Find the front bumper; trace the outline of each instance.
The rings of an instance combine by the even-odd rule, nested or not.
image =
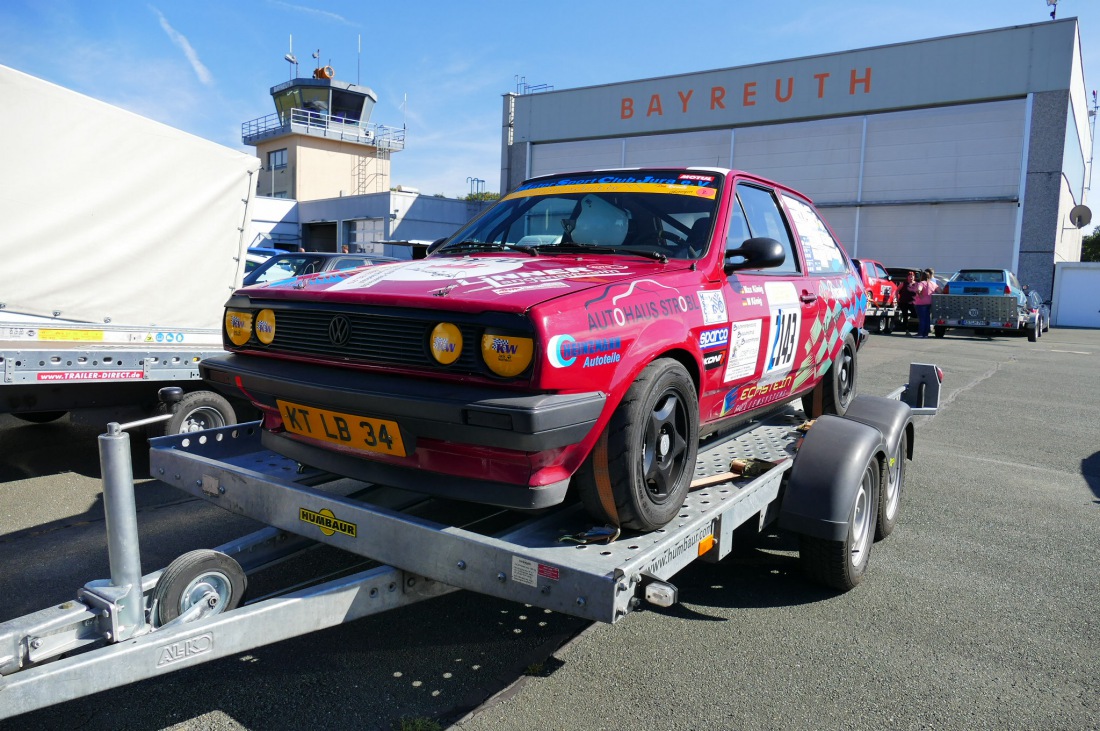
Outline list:
[[[606,394],[599,392],[568,394],[517,394],[482,385],[425,381],[413,378],[236,354],[208,358],[199,365],[202,377],[215,386],[238,397],[242,393],[262,407],[277,410],[276,398],[328,410],[391,420],[399,425],[409,456],[400,460],[381,461],[368,454],[351,454],[284,434],[264,432],[264,445],[309,465],[360,479],[428,493],[513,507],[540,507],[560,502],[568,485],[568,478],[549,485],[532,486],[442,473],[435,461],[431,475],[425,474],[425,462],[417,457],[417,442],[435,441],[490,450],[508,450],[515,454],[544,452],[578,444],[588,435],[605,407]]]

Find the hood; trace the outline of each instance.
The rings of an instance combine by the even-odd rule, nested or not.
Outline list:
[[[245,288],[240,292],[256,299],[296,300],[331,303],[378,304],[407,307],[440,308],[462,311],[492,310],[510,312],[523,312],[541,302],[595,287],[689,268],[693,262],[674,260],[665,263],[634,256],[580,255],[562,256],[492,255],[437,257],[350,270],[326,272]]]

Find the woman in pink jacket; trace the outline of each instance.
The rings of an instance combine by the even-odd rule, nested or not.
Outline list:
[[[918,337],[928,338],[931,328],[931,313],[932,295],[938,290],[938,285],[935,280],[933,270],[930,268],[923,271],[919,281],[908,284],[908,288],[913,294],[913,302],[918,318]]]

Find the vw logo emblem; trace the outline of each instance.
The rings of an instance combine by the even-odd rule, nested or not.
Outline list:
[[[347,344],[350,337],[351,330],[351,326],[348,318],[342,315],[337,315],[329,322],[328,333],[330,341],[334,346],[342,347]]]

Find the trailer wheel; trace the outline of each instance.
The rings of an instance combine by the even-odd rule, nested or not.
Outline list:
[[[859,584],[867,567],[875,528],[875,515],[877,511],[879,482],[881,467],[876,457],[872,456],[867,464],[849,516],[847,537],[842,542],[800,535],[800,560],[805,571],[811,579],[840,591],[847,591]]]
[[[934,326],[934,334],[936,338],[941,338],[945,337],[946,331],[946,327],[942,326]]]
[[[843,416],[855,395],[857,370],[856,365],[856,350],[854,338],[849,334],[845,338],[842,346],[825,377],[822,403],[823,413]]]
[[[154,589],[153,600],[156,607],[156,625],[161,626],[175,619],[201,600],[209,603],[201,616],[209,616],[234,609],[239,605],[247,584],[247,577],[238,562],[224,554],[210,549],[199,549],[182,555],[172,562],[162,574]]]
[[[210,391],[194,391],[183,396],[179,403],[175,405],[172,417],[165,422],[164,430],[166,435],[171,435],[192,432],[229,425],[237,422],[235,411],[226,398]]]
[[[1039,327],[1032,327],[1027,329],[1027,333],[1028,341],[1033,343],[1038,341],[1039,335]]]
[[[578,493],[586,509],[596,519],[636,530],[648,531],[662,527],[674,518],[682,506],[694,472],[698,442],[698,400],[693,381],[682,364],[666,357],[649,364],[636,379],[615,412],[596,446],[577,474]]]
[[[41,412],[32,412],[11,414],[16,418],[27,423],[42,424],[53,422],[65,416],[69,412],[65,411],[45,411]]]
[[[875,532],[875,541],[881,540],[890,535],[896,526],[905,476],[905,461],[907,457],[908,435],[903,428],[896,450],[890,455],[882,466],[880,495],[878,503],[877,520]]]

